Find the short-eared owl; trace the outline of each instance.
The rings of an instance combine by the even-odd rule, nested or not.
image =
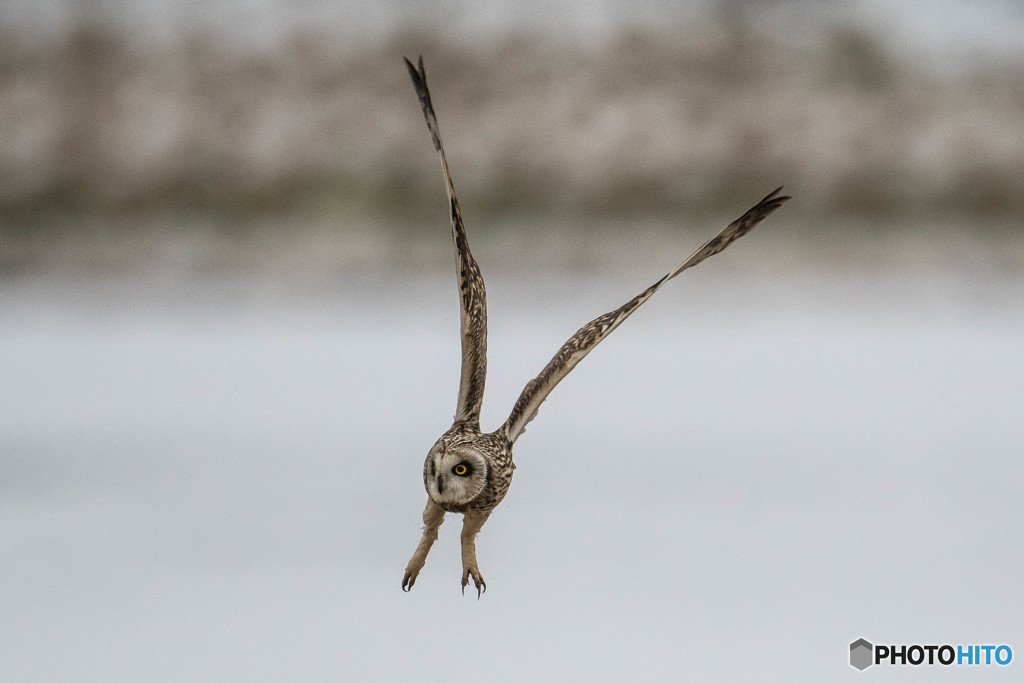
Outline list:
[[[463,592],[471,577],[479,595],[487,588],[478,568],[475,549],[475,537],[491,513],[507,493],[513,473],[512,447],[549,393],[595,347],[664,284],[683,271],[720,252],[749,231],[790,197],[780,196],[781,187],[771,193],[656,282],[616,310],[600,316],[583,326],[564,344],[537,377],[527,383],[504,424],[491,433],[480,432],[480,413],[485,384],[487,320],[485,287],[480,269],[471,254],[428,89],[421,56],[417,67],[405,58],[434,146],[440,157],[449,201],[460,297],[462,358],[461,377],[453,426],[436,441],[427,456],[422,474],[429,497],[423,514],[424,526],[422,538],[405,571],[402,586],[407,592],[414,584],[447,511],[465,515],[461,537],[463,571],[462,578]]]

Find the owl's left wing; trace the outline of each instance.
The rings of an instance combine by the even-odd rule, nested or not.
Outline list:
[[[527,425],[535,416],[541,404],[558,383],[598,344],[658,290],[664,283],[707,258],[722,251],[734,241],[747,233],[791,197],[778,195],[783,188],[779,187],[660,279],[621,307],[596,318],[579,329],[559,350],[538,376],[527,384],[518,399],[509,417],[500,429],[512,444],[521,435]]]

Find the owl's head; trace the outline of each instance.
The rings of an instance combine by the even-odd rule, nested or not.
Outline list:
[[[483,456],[472,448],[453,446],[446,449],[438,443],[428,454],[424,468],[424,483],[430,498],[439,505],[462,505],[468,503],[478,496],[486,485],[487,473],[487,463]]]

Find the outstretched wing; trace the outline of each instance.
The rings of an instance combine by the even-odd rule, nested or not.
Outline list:
[[[456,260],[461,309],[462,364],[459,393],[455,417],[455,422],[468,422],[478,426],[486,376],[486,343],[487,329],[486,296],[484,282],[477,263],[471,254],[459,207],[441,140],[438,125],[427,85],[422,56],[418,59],[418,68],[405,58],[405,62],[419,98],[434,145],[441,159],[450,206],[450,212]]]
[[[558,383],[599,343],[660,288],[666,282],[685,270],[722,251],[730,244],[747,233],[773,211],[791,197],[779,195],[781,187],[771,193],[663,277],[621,307],[597,318],[580,328],[559,350],[538,376],[527,384],[518,399],[509,417],[501,429],[512,444],[536,414],[541,404]]]

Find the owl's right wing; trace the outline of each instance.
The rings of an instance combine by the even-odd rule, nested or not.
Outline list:
[[[455,247],[460,306],[462,360],[460,383],[455,416],[455,422],[467,422],[479,426],[480,411],[483,398],[486,372],[487,314],[484,282],[478,265],[470,251],[468,241],[440,136],[438,124],[427,85],[422,56],[419,57],[418,67],[403,57],[417,93],[434,146],[440,157],[449,201],[453,241]]]
[[[538,376],[527,384],[518,399],[509,417],[500,429],[512,444],[525,431],[525,427],[535,416],[541,404],[560,381],[597,345],[658,290],[666,282],[685,270],[722,251],[734,241],[748,232],[787,200],[789,196],[779,196],[780,186],[660,279],[621,307],[596,318],[579,329],[559,350]]]

